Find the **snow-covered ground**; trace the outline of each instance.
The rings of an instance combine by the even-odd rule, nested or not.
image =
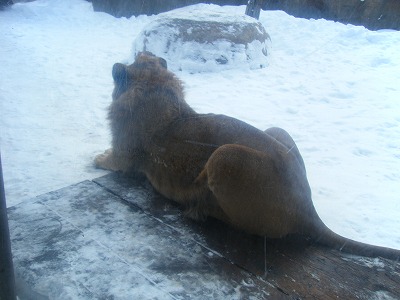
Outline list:
[[[187,101],[199,112],[223,113],[243,120],[261,129],[277,126],[287,129],[296,141],[305,161],[316,207],[321,217],[328,226],[340,234],[361,241],[400,249],[400,31],[370,31],[362,27],[342,24],[329,21],[297,19],[279,11],[261,12],[260,20],[272,38],[272,49],[267,68],[257,70],[239,69],[219,72],[190,74],[183,72],[177,74],[186,84]],[[34,2],[17,4],[0,13],[0,121],[1,151],[8,206],[15,205],[37,195],[84,180],[102,176],[105,172],[94,168],[92,162],[94,156],[110,146],[110,137],[106,115],[113,87],[111,68],[114,63],[127,61],[130,56],[133,41],[147,23],[157,16],[144,16],[118,19],[104,13],[94,13],[91,4],[82,0],[40,0]],[[227,14],[244,14],[245,7],[222,7]],[[212,6],[202,5],[205,10]]]

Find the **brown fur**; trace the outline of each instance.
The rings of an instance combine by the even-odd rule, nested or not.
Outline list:
[[[306,234],[328,246],[352,253],[370,256],[383,256],[394,259],[399,259],[400,251],[392,249],[362,244],[339,236],[334,233],[325,226],[316,213],[311,198],[311,191],[307,180],[304,162],[294,141],[287,132],[279,128],[270,128],[263,132],[239,120],[224,115],[198,114],[185,102],[182,83],[174,74],[168,71],[165,60],[148,53],[140,53],[132,65],[115,64],[113,68],[113,76],[115,84],[112,103],[109,110],[109,118],[111,122],[113,148],[96,157],[95,163],[98,167],[126,172],[140,172],[145,175],[157,191],[166,197],[175,200],[186,207],[189,216],[195,219],[203,219],[208,216],[212,216],[250,233],[277,239],[295,233]]]

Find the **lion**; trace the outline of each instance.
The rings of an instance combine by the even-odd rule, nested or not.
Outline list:
[[[142,173],[160,194],[181,204],[190,218],[201,221],[209,217],[216,218],[248,233],[271,238],[281,238],[291,234],[302,234],[310,237],[319,243],[345,252],[372,257],[380,256],[392,259],[400,259],[400,250],[364,244],[338,235],[329,229],[318,216],[313,204],[304,162],[297,146],[289,134],[283,129],[275,127],[263,131],[235,118],[223,115],[196,113],[185,101],[183,83],[168,68],[165,60],[148,52],[137,53],[134,64],[128,65],[117,63],[113,66],[112,75],[115,85],[108,113],[112,136],[112,148],[95,158],[95,165],[99,168],[128,173]]]

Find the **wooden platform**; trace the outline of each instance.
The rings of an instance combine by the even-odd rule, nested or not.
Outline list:
[[[38,197],[8,209],[14,262],[19,290],[27,293],[36,292],[34,299],[356,299],[400,299],[400,263],[379,258],[373,259],[352,256],[315,245],[300,237],[293,237],[283,240],[269,240],[240,233],[215,220],[199,224],[185,218],[180,207],[158,195],[145,180],[127,178],[115,172],[92,181],[86,181]]]

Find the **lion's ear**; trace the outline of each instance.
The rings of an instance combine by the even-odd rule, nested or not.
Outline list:
[[[167,61],[164,59],[160,57],[158,57],[160,65],[166,69],[167,69]]]
[[[120,63],[115,63],[112,69],[112,76],[116,84],[120,86],[125,86],[127,83],[127,73],[126,66]]]

